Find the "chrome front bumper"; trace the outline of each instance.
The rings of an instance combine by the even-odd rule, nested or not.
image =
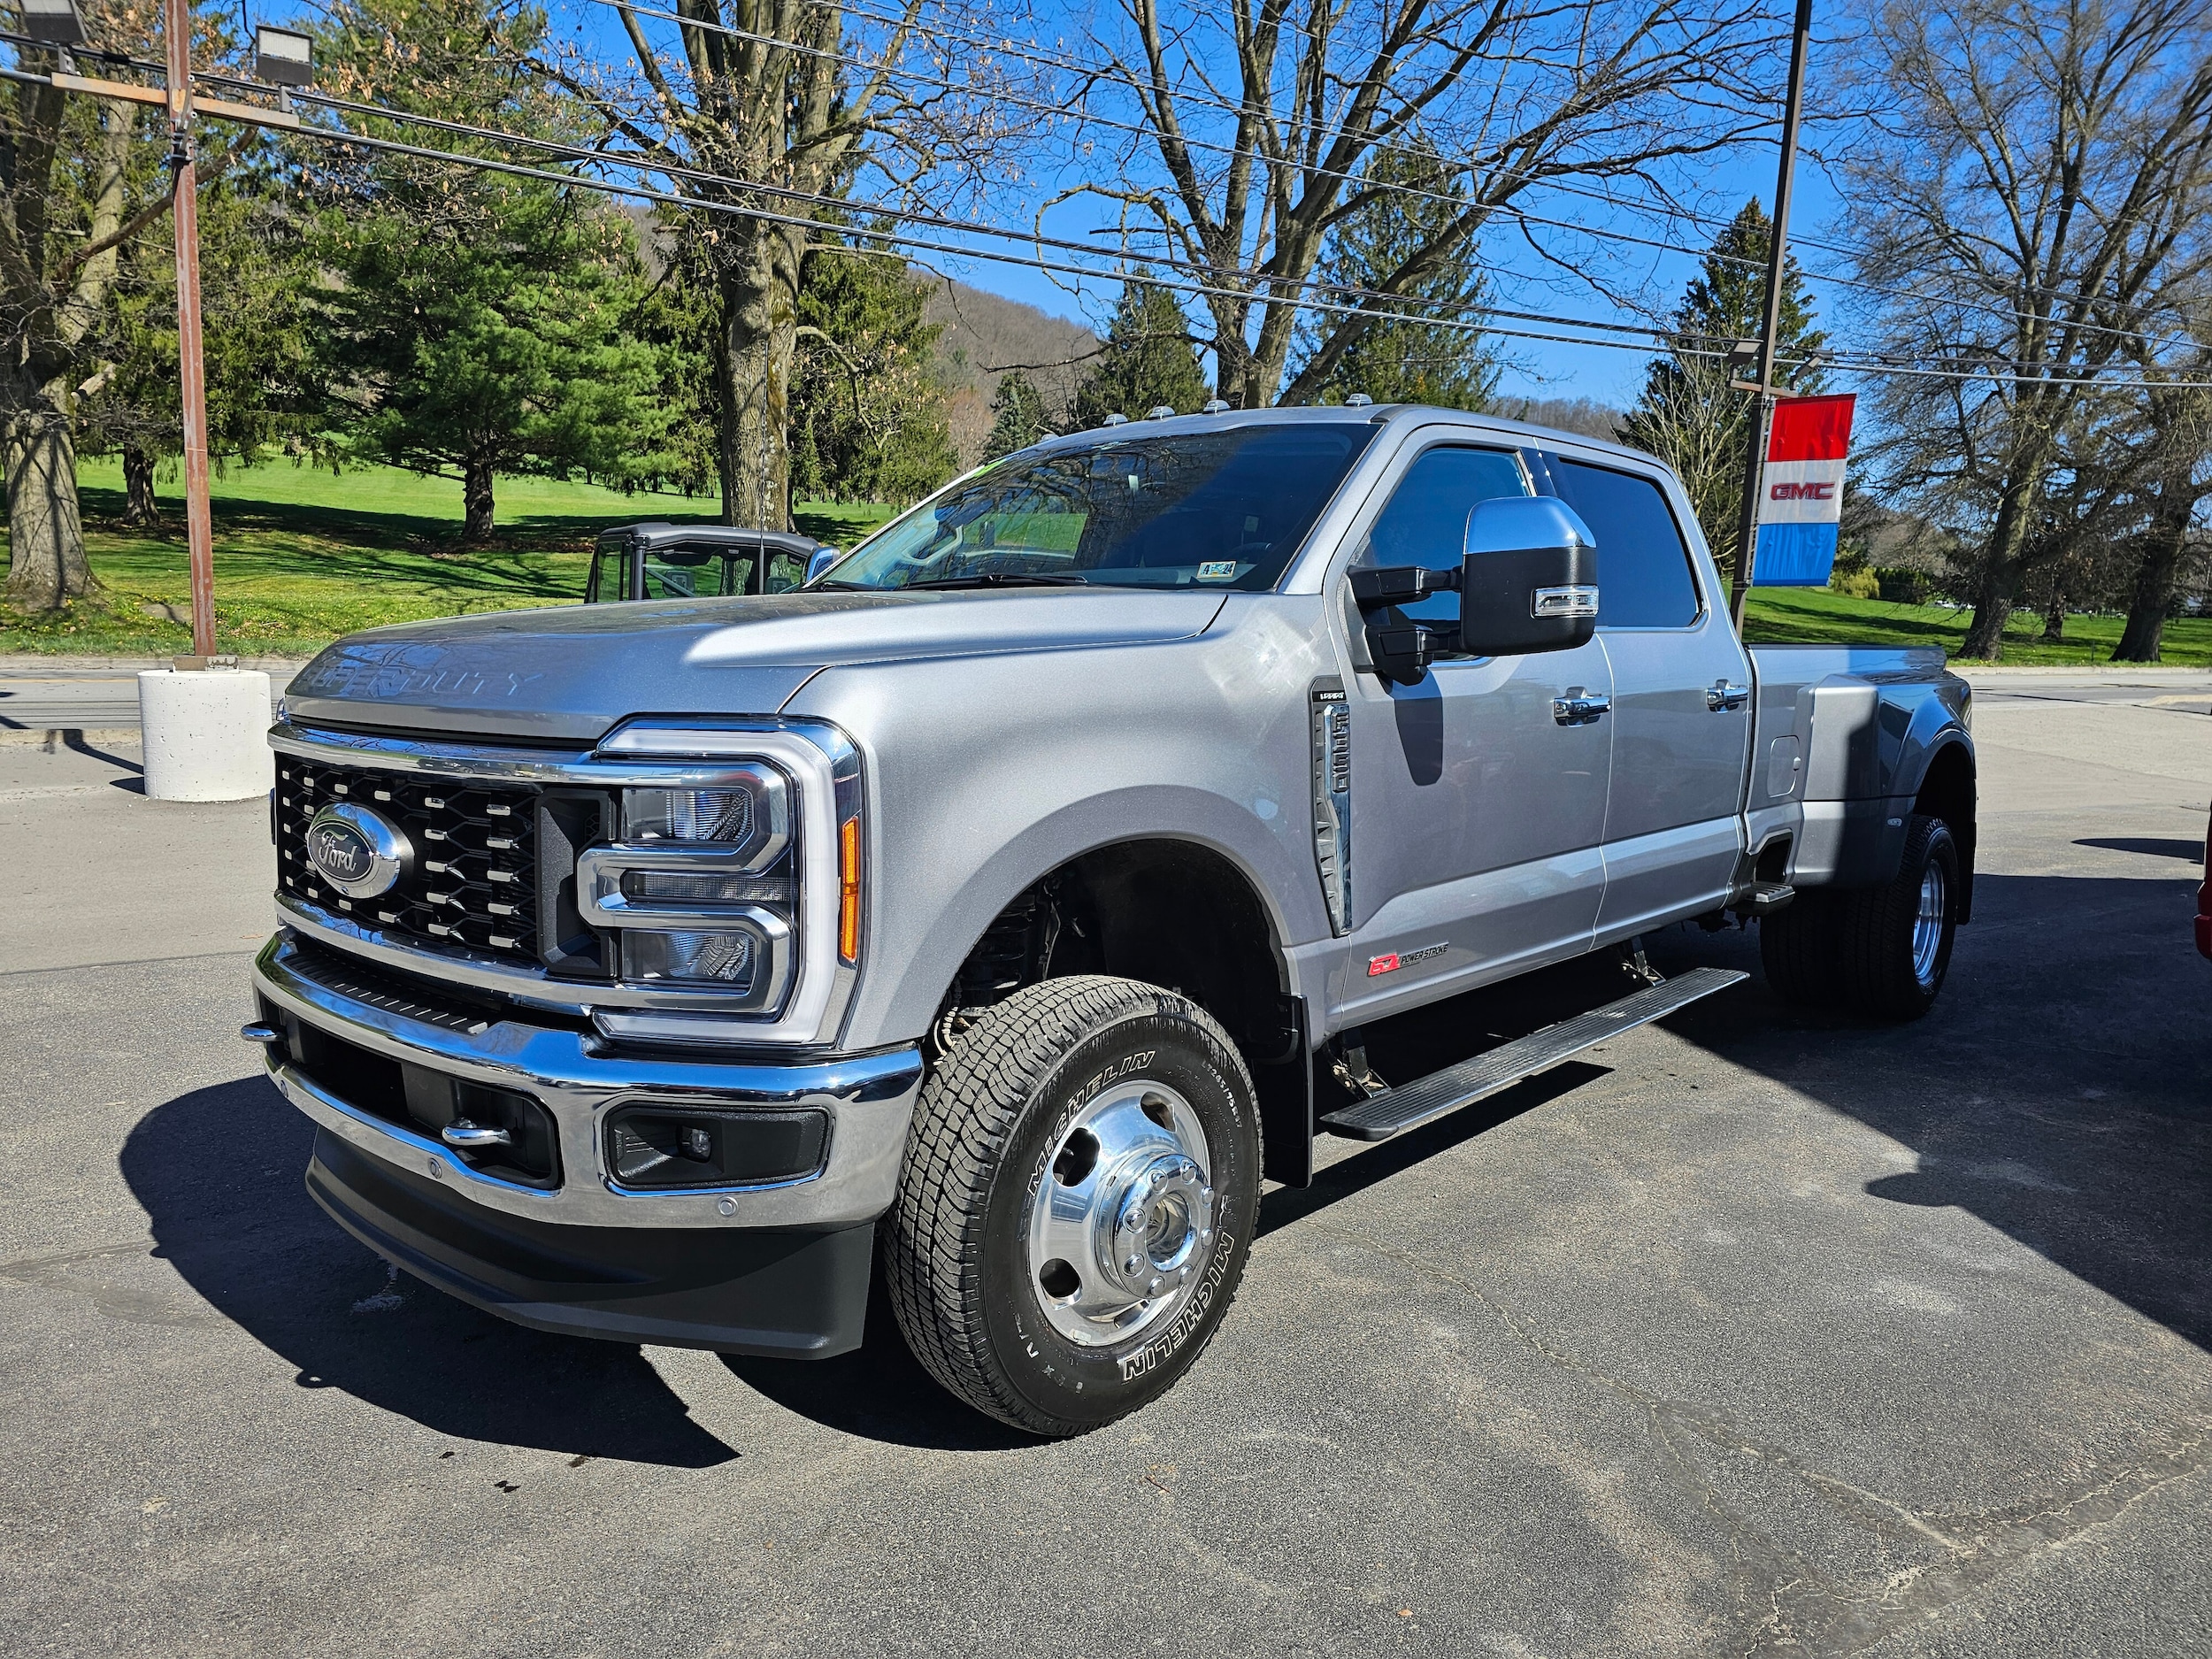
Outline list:
[[[802,1064],[666,1060],[614,1056],[586,1033],[504,1018],[465,1033],[331,989],[294,965],[300,947],[281,931],[263,949],[254,965],[255,990],[273,1008],[376,1055],[535,1097],[555,1119],[563,1178],[559,1187],[542,1191],[473,1170],[440,1142],[353,1105],[294,1067],[283,1048],[267,1048],[270,1075],[284,1094],[320,1128],[366,1156],[416,1177],[427,1176],[478,1206],[529,1221],[602,1227],[829,1230],[868,1223],[889,1208],[923,1072],[920,1052],[913,1048]],[[613,1107],[639,1101],[734,1107],[819,1106],[831,1117],[827,1158],[818,1174],[780,1184],[648,1193],[615,1190],[605,1164],[603,1119]]]

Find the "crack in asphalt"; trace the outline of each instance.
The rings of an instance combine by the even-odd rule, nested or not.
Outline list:
[[[1736,1556],[1736,1632],[1730,1646],[1747,1658],[1783,1650],[1807,1659],[1846,1659],[1951,1607],[1996,1578],[2116,1520],[2141,1499],[2202,1469],[2212,1418],[2187,1415],[2161,1426],[2173,1440],[2171,1449],[2093,1471],[2056,1493],[2015,1505],[1954,1512],[1921,1512],[1744,1434],[1726,1420],[1639,1387],[1584,1362],[1479,1286],[1425,1257],[1338,1224],[1328,1230],[1475,1297],[1523,1345],[1554,1367],[1591,1382],[1638,1408],[1655,1444],[1667,1455],[1662,1467],[1669,1484],[1694,1502],[1723,1532]],[[1728,1500],[1698,1455],[1700,1446],[1736,1459],[1747,1456],[1810,1490],[1855,1527],[1886,1544],[1916,1544],[1942,1552],[1935,1560],[1907,1563],[1871,1589],[1832,1574],[1774,1537]]]

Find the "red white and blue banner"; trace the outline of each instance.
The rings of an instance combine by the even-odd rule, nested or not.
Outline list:
[[[1835,557],[1855,396],[1841,395],[1778,399],[1775,405],[1761,484],[1753,578],[1755,586],[1824,586],[1830,579]]]

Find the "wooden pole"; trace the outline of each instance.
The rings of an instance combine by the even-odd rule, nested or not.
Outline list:
[[[1786,273],[1786,240],[1812,11],[1811,0],[1797,0],[1765,292],[1764,326],[1760,340],[1752,428],[1747,444],[1747,466],[1732,599],[1732,618],[1740,635],[1755,557],[1760,490],[1776,394],[1772,378]]]
[[[190,124],[192,116],[190,0],[165,0],[167,58],[167,101],[172,138],[173,204],[187,523],[189,556],[193,652],[203,660],[215,654],[216,642],[212,591],[211,529],[196,215],[196,168]]]

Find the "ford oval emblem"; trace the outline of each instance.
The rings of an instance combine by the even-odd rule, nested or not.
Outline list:
[[[373,898],[391,890],[411,863],[413,849],[402,830],[373,810],[348,802],[323,807],[308,824],[306,854],[314,869],[328,885],[352,898]]]

